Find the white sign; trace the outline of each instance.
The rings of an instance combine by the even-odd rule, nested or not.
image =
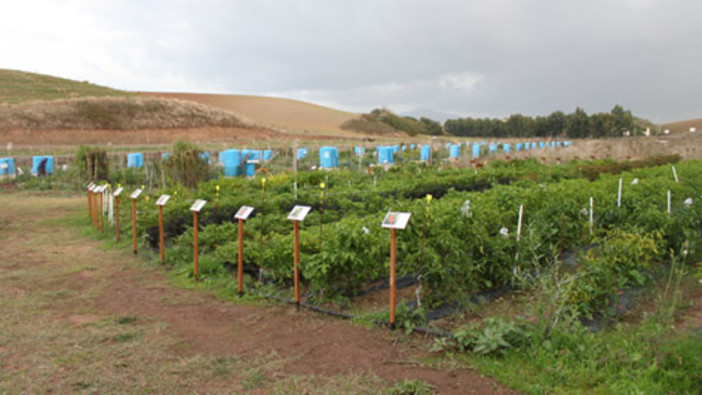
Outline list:
[[[123,192],[124,188],[125,187],[120,187],[114,191],[113,194],[114,197],[119,197],[119,195]]]
[[[7,145],[7,149],[8,151],[12,149],[13,145],[12,146],[12,142],[9,142]]]
[[[94,193],[99,193],[100,191],[100,186],[96,185],[95,185],[89,190]]]
[[[201,210],[207,202],[206,200],[203,200],[197,199],[190,208],[190,211],[196,212],[200,212]]]
[[[98,188],[99,190],[96,192],[103,193],[108,187],[108,185],[106,184]]]
[[[397,212],[388,212],[382,222],[381,227],[385,228],[400,229],[405,229],[407,225],[411,215],[411,213]]]
[[[130,196],[131,199],[137,199],[139,196],[143,191],[143,190],[139,188],[135,190]]]
[[[309,206],[304,206],[296,205],[291,211],[288,216],[287,218],[288,220],[299,221],[304,221],[305,218],[311,209],[311,207]]]
[[[240,208],[234,216],[235,219],[239,219],[244,220],[248,219],[248,218],[254,210],[254,207],[248,206],[241,206]]]
[[[92,181],[91,183],[87,185],[87,189],[89,190],[93,190],[92,189],[95,185]]]
[[[166,194],[162,194],[158,199],[155,204],[159,206],[163,206],[167,203],[171,196]]]

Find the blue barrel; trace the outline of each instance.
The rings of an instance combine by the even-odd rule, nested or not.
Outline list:
[[[531,142],[531,149],[536,149],[537,147],[537,143],[535,142]]]
[[[263,160],[268,161],[272,159],[273,155],[273,151],[272,149],[268,149],[263,151]]]
[[[255,163],[247,162],[244,165],[244,166],[246,177],[254,177],[255,175],[256,164]]]
[[[406,150],[406,146],[404,145],[401,146],[401,151],[405,152],[404,151]]]
[[[410,144],[410,149],[415,149],[416,148],[416,144]]]
[[[497,145],[495,144],[490,144],[489,147],[489,153],[496,153],[497,151]]]
[[[522,143],[516,143],[515,148],[516,151],[521,151],[522,149]]]
[[[454,144],[456,145],[451,145],[449,148],[449,157],[451,158],[458,159],[460,156],[460,144]]]
[[[394,161],[394,150],[393,146],[377,146],[378,156],[378,164],[392,164]]]
[[[428,162],[430,158],[431,149],[430,145],[422,145],[420,149],[420,161],[423,161]]]
[[[32,173],[36,175],[38,174],[38,170],[40,165],[45,161],[45,168],[46,174],[52,174],[54,170],[54,160],[53,156],[34,156],[32,163]]]
[[[220,163],[224,164],[224,175],[227,177],[233,177],[241,175],[241,158],[239,150],[235,149],[229,149],[219,153]]]
[[[308,149],[306,148],[298,148],[297,153],[297,160],[305,158],[308,154]]]
[[[475,158],[479,157],[481,152],[481,145],[480,145],[477,143],[475,143],[472,148],[472,156]]]
[[[320,151],[320,168],[329,169],[338,167],[338,147],[330,147],[321,147],[319,153]]]
[[[483,146],[487,145],[486,144],[486,142],[485,141],[481,141],[480,145]]]
[[[6,158],[0,158],[0,175],[5,176],[14,176],[15,174],[15,170],[14,159],[9,157],[4,157]]]
[[[127,164],[128,168],[138,168],[143,167],[143,153],[129,153],[127,157]]]
[[[539,142],[539,148],[542,149],[545,147],[545,143],[542,141],[543,142]]]
[[[550,148],[555,148],[556,144],[556,142],[552,141],[550,145],[552,147]]]
[[[508,153],[510,153],[511,145],[506,143],[506,144],[503,145],[503,152],[507,154]]]
[[[360,146],[356,146],[354,150],[356,156],[364,156],[365,154],[365,147]]]
[[[393,154],[399,152],[400,150],[400,146],[398,145],[394,145],[390,147],[393,149]]]

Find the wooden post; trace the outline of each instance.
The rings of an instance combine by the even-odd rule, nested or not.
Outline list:
[[[100,230],[99,229],[98,224],[98,210],[97,193],[93,192],[92,194],[93,204],[93,225],[96,231]]]
[[[116,238],[116,242],[119,242],[120,233],[119,232],[119,197],[115,197],[115,224]]]
[[[164,240],[163,216],[163,206],[159,204],[159,236],[160,256],[160,260],[163,265],[165,263]]]
[[[237,267],[238,287],[238,292],[239,296],[243,296],[243,219],[239,218],[238,221],[238,263]]]
[[[93,217],[92,210],[92,198],[90,189],[89,188],[87,192],[88,202],[88,209],[89,217],[92,221],[92,215]]]
[[[100,233],[104,235],[104,217],[103,204],[104,192],[100,192],[98,195],[99,207],[99,213]]]
[[[294,221],[294,277],[295,299],[295,304],[299,309],[300,303],[299,275],[299,221]]]
[[[194,274],[196,281],[199,280],[199,275],[198,254],[199,256],[198,249],[198,212],[193,210],[193,234],[194,238],[193,240],[194,254],[193,259],[194,257]],[[161,260],[163,261],[163,254]]]
[[[137,255],[137,224],[136,217],[137,215],[136,200],[134,197],[132,200],[132,225],[133,253]]]
[[[395,304],[396,280],[395,276],[396,266],[396,229],[392,228],[391,231],[391,240],[390,263],[390,278],[389,282],[390,288],[390,325],[391,329],[395,329]]]

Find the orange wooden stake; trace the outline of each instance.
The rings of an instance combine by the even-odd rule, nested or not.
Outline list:
[[[392,228],[391,231],[391,240],[390,263],[390,278],[389,282],[390,288],[390,325],[391,329],[395,329],[395,294],[396,280],[395,276],[396,266],[396,229]]]
[[[99,229],[98,222],[98,204],[97,193],[93,193],[92,195],[93,203],[93,225],[96,231]]]
[[[137,212],[136,203],[136,199],[132,199],[132,225],[133,253],[137,255],[137,224],[136,220]]]
[[[92,193],[89,189],[87,193],[88,201],[88,209],[89,217],[92,221],[92,197],[91,195]]]
[[[193,237],[194,257],[193,255],[194,261],[194,275],[196,280],[200,279],[198,278],[199,274],[198,257],[199,256],[198,249],[198,211],[193,211],[193,233],[194,239]]]
[[[243,295],[243,221],[240,217],[238,220],[238,263],[237,267],[238,287],[238,292],[239,296]]]
[[[103,204],[103,193],[99,193],[98,202],[99,200],[99,213],[100,233],[104,235],[104,225]]]
[[[163,206],[159,204],[159,234],[160,256],[160,260],[163,265],[165,263],[164,240],[163,214]]]
[[[119,242],[119,235],[120,237],[119,230],[119,198],[115,198],[115,214],[114,212],[115,218],[115,222],[116,238],[116,242]]]
[[[299,282],[300,278],[299,273],[299,221],[294,221],[294,277],[295,299],[295,303],[299,309],[300,301],[300,295]]]

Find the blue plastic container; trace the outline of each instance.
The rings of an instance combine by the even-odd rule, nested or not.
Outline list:
[[[481,152],[481,145],[480,145],[477,143],[475,143],[472,148],[472,156],[475,158],[479,157]]]
[[[224,164],[224,175],[227,177],[233,177],[241,175],[242,171],[241,164],[241,158],[239,150],[235,149],[230,149],[220,152],[219,157],[220,163]]]
[[[391,146],[377,146],[378,156],[378,164],[390,164],[394,163],[394,148]]]
[[[511,145],[509,144],[504,144],[503,147],[503,151],[505,154],[510,153]]]
[[[460,144],[454,144],[456,145],[451,145],[449,148],[449,157],[453,159],[458,159],[460,156]]]
[[[338,147],[326,147],[321,147],[319,153],[320,151],[320,168],[326,169],[337,168],[338,166]]]
[[[356,146],[354,150],[356,156],[364,156],[365,154],[365,147],[360,146]]]
[[[489,147],[489,153],[496,153],[497,151],[497,145],[495,144],[490,144]]]
[[[306,148],[298,148],[297,153],[297,159],[299,160],[305,158],[308,154],[308,149]]]
[[[542,149],[545,147],[545,142],[541,141],[543,142],[539,142],[539,148]]]
[[[420,161],[428,162],[430,158],[430,156],[431,150],[430,145],[421,145],[420,152]]]
[[[416,147],[416,145],[414,144],[410,144],[410,149],[415,149]]]
[[[263,160],[268,161],[272,159],[273,155],[273,151],[272,149],[268,149],[263,151]]]
[[[400,146],[398,145],[394,145],[390,147],[393,149],[393,154],[399,152],[400,150]]]
[[[516,151],[521,151],[522,149],[523,148],[521,143],[516,143],[515,148]]]
[[[143,167],[143,153],[129,153],[127,157],[127,164],[128,168],[138,168]]]
[[[8,176],[14,177],[15,173],[15,170],[14,159],[9,157],[4,157],[6,158],[0,158],[0,176]]]

